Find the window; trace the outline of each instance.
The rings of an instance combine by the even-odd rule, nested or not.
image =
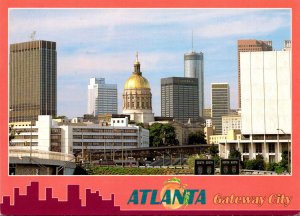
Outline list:
[[[275,161],[275,155],[269,155],[269,163],[274,163]]]
[[[255,147],[256,145],[256,153],[262,153],[262,144],[260,143],[256,143]]]
[[[273,143],[269,143],[269,153],[275,153],[275,144]]]
[[[249,153],[249,145],[246,143],[244,143],[243,146],[243,153]]]

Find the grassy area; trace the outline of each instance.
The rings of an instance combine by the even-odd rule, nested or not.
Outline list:
[[[128,167],[109,167],[93,166],[88,169],[88,175],[186,175],[193,174],[193,171],[189,169],[180,169],[160,168],[148,168]]]

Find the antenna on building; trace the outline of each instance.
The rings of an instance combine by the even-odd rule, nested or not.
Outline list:
[[[35,40],[36,31],[33,31],[30,36],[30,38],[32,41]]]
[[[192,52],[194,52],[193,45],[193,29],[192,32]]]

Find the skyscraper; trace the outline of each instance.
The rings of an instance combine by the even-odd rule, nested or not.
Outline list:
[[[57,112],[57,61],[56,42],[39,40],[13,44],[10,45],[9,64],[9,100],[10,116],[9,121],[13,122],[34,121],[38,120],[38,115],[49,115],[56,116]]]
[[[249,139],[250,152],[249,153],[250,159],[255,158],[257,154],[262,154],[270,162],[276,162],[280,161],[282,152],[290,149],[292,126],[292,59],[291,50],[285,51],[257,52],[251,52],[241,53],[241,78],[242,90],[241,94],[242,104],[242,134]]]
[[[116,114],[118,113],[117,92],[117,85],[115,84],[106,84],[105,82],[105,78],[92,78],[90,79],[90,83],[88,86],[88,114],[94,114],[92,115],[96,116],[99,114]]]
[[[219,135],[222,134],[222,116],[224,116],[228,115],[230,108],[230,92],[228,83],[212,83],[211,86],[212,90],[211,97],[211,107],[212,122],[215,127],[215,134]]]
[[[272,51],[272,41],[264,41],[252,39],[253,40],[238,40],[237,45],[238,43],[238,107],[241,108],[241,83],[240,78],[241,74],[240,69],[240,52],[249,52],[268,51]]]
[[[203,117],[204,99],[204,67],[203,54],[202,52],[198,53],[197,53],[193,51],[189,53],[184,54],[184,76],[188,78],[198,78],[198,89],[199,95],[198,93],[199,109],[199,116]]]
[[[172,77],[171,77],[169,78],[165,78],[161,79],[161,115],[164,117],[172,117],[178,121],[185,122],[189,120],[197,120],[199,117],[199,113],[198,80],[197,78]]]

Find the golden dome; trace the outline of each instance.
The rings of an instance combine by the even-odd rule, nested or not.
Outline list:
[[[124,89],[150,89],[150,85],[147,79],[143,77],[141,72],[140,69],[140,63],[138,59],[138,52],[136,55],[136,60],[134,64],[134,71],[125,84]]]
[[[142,76],[141,74],[133,73],[125,83],[124,89],[144,89],[148,88],[149,90],[150,86],[150,85],[147,79]]]

